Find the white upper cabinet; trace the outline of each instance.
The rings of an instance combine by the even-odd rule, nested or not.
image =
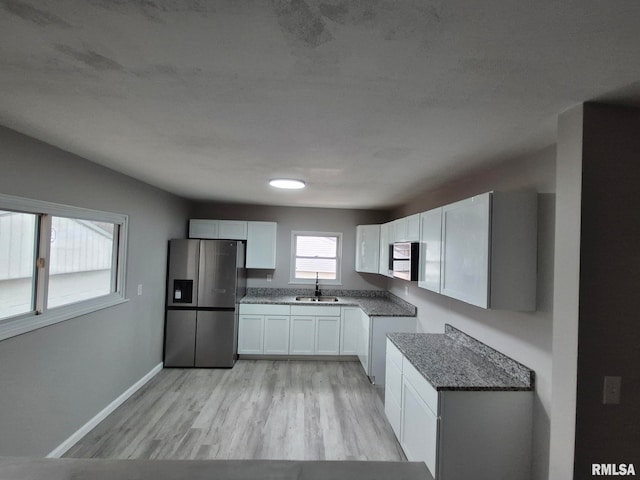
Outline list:
[[[440,294],[441,259],[442,229],[442,208],[437,208],[420,214],[420,241],[419,264],[419,273],[418,286]]]
[[[380,245],[379,264],[379,268],[378,273],[386,276],[390,277],[392,276],[389,269],[389,245],[392,241],[389,236],[390,227],[390,223],[386,223],[381,225],[380,226]]]
[[[247,224],[247,241],[246,268],[272,269],[276,269],[277,223],[273,222],[248,221]]]
[[[410,216],[397,219],[392,222],[393,228],[393,235],[391,243],[396,242],[418,242],[420,233],[420,214],[415,214]]]
[[[189,238],[206,239],[218,239],[219,222],[218,220],[200,219],[191,219],[189,222]]]
[[[406,217],[406,239],[403,241],[412,242],[418,242],[420,238],[420,214],[414,214]]]
[[[537,197],[535,192],[490,192],[442,207],[442,243],[441,294],[484,308],[503,309],[523,311],[532,311],[536,309]]]
[[[247,240],[246,255],[246,268],[276,269],[276,255],[277,223],[273,222],[203,219],[190,219],[189,224],[189,238],[210,239]]]
[[[491,193],[487,193],[444,206],[442,210],[442,237],[443,241],[442,278],[441,292],[445,295],[487,309],[489,305],[489,262]]]
[[[380,225],[358,225],[356,228],[356,251],[355,270],[359,272],[372,273],[379,273],[380,237]]]
[[[222,239],[233,240],[247,240],[247,221],[225,220],[219,220],[218,233],[218,238]]]
[[[247,221],[226,220],[196,219],[189,220],[189,238],[210,239],[247,240]]]

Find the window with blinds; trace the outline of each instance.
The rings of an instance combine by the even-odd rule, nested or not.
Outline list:
[[[340,284],[341,245],[342,233],[314,232],[292,232],[292,254],[291,283],[313,283],[318,277],[319,283],[330,284]]]

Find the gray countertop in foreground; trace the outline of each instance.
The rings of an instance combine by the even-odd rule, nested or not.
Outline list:
[[[516,361],[487,346],[449,325],[445,325],[445,334],[392,333],[386,335],[407,359],[436,390],[481,390],[504,391],[534,390],[534,372]]]
[[[416,307],[393,295],[383,291],[358,291],[348,290],[344,291],[323,289],[322,294],[339,297],[337,302],[319,303],[309,303],[296,301],[295,296],[313,296],[313,291],[307,290],[281,289],[248,289],[247,295],[241,299],[240,304],[271,304],[294,305],[333,306],[359,306],[368,316],[416,316]]]

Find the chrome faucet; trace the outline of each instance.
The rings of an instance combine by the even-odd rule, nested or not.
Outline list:
[[[318,297],[322,295],[322,294],[319,288],[318,272],[316,272],[315,292],[315,296]]]

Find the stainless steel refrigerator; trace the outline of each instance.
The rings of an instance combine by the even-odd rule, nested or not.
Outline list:
[[[164,357],[164,366],[169,367],[232,367],[237,358],[238,302],[246,294],[245,251],[243,242],[227,240],[207,240],[181,239],[169,241],[169,250]]]

